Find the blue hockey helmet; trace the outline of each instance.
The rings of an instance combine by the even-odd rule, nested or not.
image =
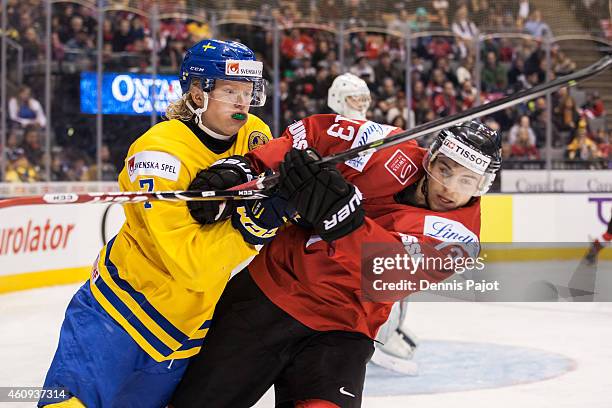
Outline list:
[[[181,66],[180,77],[180,82],[183,94],[188,93],[191,83],[196,79],[200,80],[202,90],[209,93],[215,89],[215,80],[242,81],[253,83],[253,90],[249,96],[251,97],[250,106],[263,106],[266,99],[263,76],[263,63],[255,60],[255,53],[246,46],[237,42],[208,39],[199,42],[193,46],[186,52]],[[225,94],[224,98],[233,98]],[[232,99],[225,102],[234,102]]]

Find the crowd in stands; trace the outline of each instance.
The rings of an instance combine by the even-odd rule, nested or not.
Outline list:
[[[405,53],[404,40],[399,35],[356,31],[345,37],[343,45],[344,67],[340,65],[337,33],[330,31],[294,26],[301,18],[295,2],[282,1],[282,7],[264,5],[249,16],[262,24],[279,23],[289,28],[280,33],[280,71],[281,129],[307,115],[329,111],[326,105],[327,91],[336,76],[347,70],[364,79],[370,88],[373,100],[368,119],[404,128],[454,114],[471,107],[541,83],[547,79],[545,53],[539,40],[486,39],[480,46],[481,72],[476,76],[476,48],[474,38],[481,32],[523,32],[538,37],[550,36],[551,28],[527,0],[475,1],[426,0],[417,8],[397,1],[394,11],[378,17],[390,33],[418,33],[411,54],[411,99],[406,98]],[[79,113],[78,71],[95,70],[97,23],[93,10],[81,4],[53,3],[51,45],[55,71],[52,100],[65,102],[43,107],[39,101],[44,95],[43,77],[36,69],[44,59],[44,9],[40,0],[8,1],[9,36],[22,46],[25,68],[24,85],[14,91],[9,103],[10,129],[5,147],[8,164],[5,181],[44,181],[49,173],[51,180],[86,181],[96,179],[95,118]],[[559,153],[559,159],[581,161],[601,159],[589,167],[610,167],[610,134],[604,123],[605,111],[601,97],[595,92],[586,94],[579,105],[567,89],[561,89],[552,96],[552,148]],[[151,53],[154,47],[150,22],[145,17],[126,10],[107,12],[102,26],[104,70],[108,72],[151,72]],[[546,98],[538,99],[483,119],[491,126],[499,129],[504,136],[503,154],[506,162],[543,162],[547,131]],[[212,34],[204,6],[189,18],[163,18],[158,27],[159,72],[177,73],[186,47]],[[131,116],[105,122],[105,144],[101,152],[103,180],[115,180],[128,145],[147,128],[150,119]],[[217,28],[215,34],[222,38],[240,40],[255,50],[267,68],[272,66],[272,31],[253,25],[228,24]],[[341,12],[330,1],[322,0],[319,9],[329,10],[328,18],[345,18],[347,30],[367,26],[362,10],[374,7],[361,0],[347,1]],[[552,78],[573,72],[577,65],[556,45],[552,51]],[[53,141],[50,151],[46,152],[42,142],[47,119],[44,111],[51,112]],[[270,102],[258,114],[271,124],[272,107]],[[582,0],[582,7],[598,7],[599,0]],[[449,32],[446,36],[429,35],[433,31]],[[49,172],[44,167],[45,163],[51,163]],[[265,73],[271,80],[271,68]]]

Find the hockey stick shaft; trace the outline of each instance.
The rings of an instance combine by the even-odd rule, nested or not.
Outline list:
[[[173,201],[208,201],[254,199],[266,198],[269,196],[259,190],[244,190],[209,191],[175,191],[153,192],[122,192],[100,193],[86,193],[82,194],[72,193],[57,193],[47,194],[40,196],[33,196],[9,198],[0,200],[0,209],[10,207],[30,205],[51,204],[120,203],[120,204],[145,202],[150,200]]]
[[[491,114],[515,105],[541,96],[565,86],[573,86],[578,82],[592,77],[612,67],[612,56],[607,55],[595,63],[576,72],[516,93],[489,103],[471,108],[463,112],[447,117],[434,120],[411,129],[383,139],[375,141],[338,153],[327,156],[321,159],[321,163],[328,163],[335,164],[361,156],[370,154],[381,149],[390,147],[406,141],[414,139],[477,118]]]
[[[448,117],[440,118],[388,137],[358,146],[339,153],[333,154],[322,158],[319,163],[336,164],[362,156],[371,154],[379,150],[421,137],[464,122],[494,113],[512,106],[541,96],[566,86],[573,86],[580,81],[590,78],[612,67],[612,56],[607,55],[591,65],[576,72],[516,93],[489,103],[475,107]],[[234,187],[229,190],[240,189],[248,190],[253,188],[266,189],[274,186],[278,178],[277,173],[272,175]]]
[[[452,116],[438,119],[386,138],[361,145],[343,152],[330,155],[321,159],[320,163],[335,164],[362,156],[371,154],[381,149],[387,148],[458,124],[496,112],[534,98],[541,96],[565,86],[573,86],[578,82],[592,77],[604,71],[612,66],[612,56],[606,56],[595,63],[574,73],[497,100],[484,105],[478,106]],[[134,203],[152,200],[179,201],[234,200],[267,198],[265,191],[278,183],[279,174],[272,174],[231,188],[224,191],[127,192],[97,193],[76,194],[71,193],[48,194],[40,196],[8,198],[0,200],[0,209],[14,206],[44,204],[112,203]]]

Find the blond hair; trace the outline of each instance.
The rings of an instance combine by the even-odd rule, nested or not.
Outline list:
[[[187,105],[187,103],[191,104],[192,106],[196,106],[191,96],[191,92],[190,91],[185,94],[179,99],[173,102],[169,103],[166,109],[165,115],[168,120],[177,119],[183,121],[187,121],[191,120],[194,114]],[[199,86],[201,81],[194,79],[190,85],[190,89],[195,86]]]

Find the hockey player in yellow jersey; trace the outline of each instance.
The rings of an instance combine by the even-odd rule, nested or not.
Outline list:
[[[213,202],[195,202],[183,203],[157,201],[124,206],[126,220],[119,233],[103,247],[93,267],[90,280],[76,294],[68,307],[60,335],[60,342],[44,384],[45,388],[60,387],[68,390],[63,404],[83,404],[88,407],[162,407],[166,405],[188,362],[203,346],[215,306],[233,270],[238,270],[257,253],[257,245],[268,242],[282,223],[282,217],[270,209],[267,218],[257,218],[253,213],[252,203],[240,204]],[[227,188],[251,180],[254,175],[242,155],[271,139],[270,129],[262,120],[248,112],[250,106],[261,106],[266,102],[261,62],[255,61],[253,52],[243,44],[205,39],[187,51],[179,76],[184,97],[167,108],[168,120],[155,125],[131,145],[119,181],[121,191],[211,190]],[[55,401],[41,401],[38,406],[53,406]]]

